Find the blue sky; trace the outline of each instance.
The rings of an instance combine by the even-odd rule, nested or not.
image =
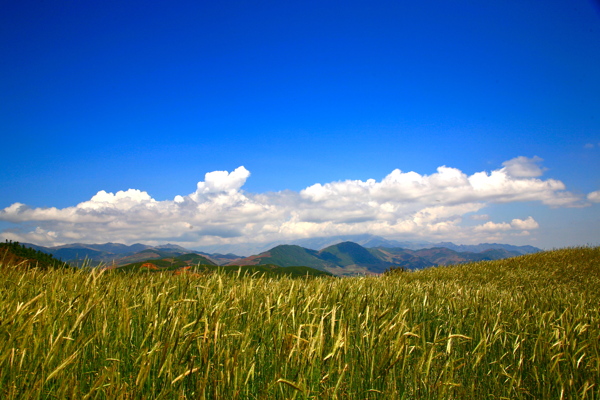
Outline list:
[[[394,238],[472,243],[491,241],[551,247],[600,243],[600,15],[600,5],[592,0],[552,1],[449,2],[361,1],[247,2],[23,1],[0,4],[0,201],[0,238],[50,245],[74,242],[177,243],[190,247],[348,233],[372,233]],[[484,172],[490,182],[477,186],[471,177]],[[460,173],[459,179],[437,170],[444,166]]]

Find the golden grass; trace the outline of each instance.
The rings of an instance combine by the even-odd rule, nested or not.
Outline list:
[[[296,279],[224,275],[120,274],[109,271],[23,271],[5,264],[0,269],[0,399],[16,399],[388,399],[600,399],[600,248],[573,248],[497,261],[431,269],[383,277]]]

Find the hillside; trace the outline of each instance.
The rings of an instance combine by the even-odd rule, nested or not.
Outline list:
[[[320,258],[334,264],[346,272],[379,273],[390,267],[390,263],[375,256],[365,248],[353,242],[343,242],[323,249],[318,253]]]
[[[63,268],[69,266],[63,262],[50,255],[38,250],[28,247],[17,242],[6,241],[5,243],[0,243],[0,266],[5,265],[21,266],[25,268],[40,268],[44,269],[55,268]]]
[[[139,254],[152,256],[152,257],[130,263],[122,266],[112,267],[109,269],[122,272],[175,272],[184,269],[194,271],[205,266],[211,267],[216,265],[215,263],[203,256],[197,254],[191,253],[178,256],[174,256],[167,253],[166,257],[153,257],[159,253],[154,250],[148,250],[136,254],[136,259]]]
[[[378,248],[374,248],[368,249],[370,253],[374,255],[377,258],[390,264],[412,270],[420,269],[436,265],[436,264],[428,260],[413,254],[413,252],[405,249],[376,247]]]
[[[543,293],[551,288],[568,292],[577,292],[582,294],[591,295],[600,301],[600,247],[585,247],[581,248],[571,248],[535,253],[507,259],[488,261],[482,261],[465,264],[448,266],[441,268],[429,268],[414,274],[405,274],[404,279],[411,282],[416,281],[438,282],[442,284],[454,283],[458,282],[462,285],[468,285],[473,288],[484,285],[510,291],[516,288],[529,290],[536,289],[531,293]]]
[[[240,266],[236,265],[226,266],[219,266],[207,258],[197,254],[191,253],[169,258],[151,259],[136,262],[122,266],[109,268],[113,272],[129,272],[148,273],[167,272],[175,274],[187,273],[200,274],[215,273],[219,272],[230,274],[260,276],[271,276],[275,277],[279,276],[302,277],[332,276],[328,272],[304,266],[295,266],[281,267],[273,264]]]
[[[226,265],[258,265],[271,264],[283,267],[296,266],[300,265],[315,268],[322,270],[327,267],[333,267],[334,265],[323,260],[318,257],[318,252],[313,250],[306,249],[295,245],[280,245],[258,255],[235,260]]]

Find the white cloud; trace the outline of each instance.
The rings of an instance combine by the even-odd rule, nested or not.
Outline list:
[[[489,221],[485,223],[485,224],[477,226],[474,229],[475,232],[489,232],[504,231],[512,229],[511,225],[505,222],[499,223],[495,223],[491,221]]]
[[[558,180],[538,178],[542,171],[539,158],[518,157],[503,163],[504,167],[490,172],[479,172],[469,176],[457,169],[443,166],[430,175],[394,170],[382,180],[350,180],[311,185],[300,192],[286,191],[274,193],[252,194],[241,189],[251,173],[242,166],[231,172],[219,171],[207,173],[194,192],[188,195],[177,195],[171,200],[157,201],[144,191],[132,189],[110,193],[101,190],[89,200],[75,206],[63,208],[32,208],[17,202],[0,211],[0,220],[13,222],[17,226],[0,233],[4,238],[46,245],[77,242],[137,242],[154,243],[175,242],[189,246],[229,243],[270,241],[303,237],[369,233],[388,236],[450,240],[477,240],[477,235],[490,234],[485,238],[496,238],[500,235],[516,235],[536,229],[539,225],[533,218],[513,219],[509,222],[488,222],[474,227],[462,225],[463,218],[487,221],[488,215],[469,216],[492,204],[535,201],[555,207],[569,207],[583,204],[579,197],[565,190],[565,185]],[[588,201],[597,201],[600,191],[588,194]]]
[[[511,228],[515,229],[526,230],[530,230],[539,228],[539,224],[530,216],[525,220],[517,219],[513,219],[510,224]]]
[[[520,156],[513,159],[507,161],[503,163],[504,168],[507,173],[511,176],[516,177],[537,177],[542,175],[544,170],[538,165],[543,161],[540,157],[534,156],[533,158],[529,158],[522,156]]]
[[[563,182],[555,180],[527,179],[527,177],[512,175],[507,167],[487,173],[479,172],[469,176],[457,169],[442,166],[432,175],[421,175],[414,172],[405,173],[396,169],[380,182],[371,179],[366,181],[346,181],[312,185],[299,193],[304,199],[319,203],[321,207],[329,207],[338,208],[340,203],[350,203],[373,200],[379,203],[390,201],[403,206],[410,203],[431,204],[438,202],[445,204],[456,204],[481,201],[488,202],[541,201],[545,204],[559,206],[575,206],[580,198],[566,191]],[[525,174],[527,161],[520,162],[526,157],[519,157],[510,161],[521,160],[510,164],[514,174]]]
[[[530,236],[530,231],[539,228],[538,222],[533,219],[530,215],[526,220],[518,219],[513,219],[510,223],[504,222],[497,223],[489,221],[484,224],[473,227],[473,232],[476,234],[481,234],[496,235],[488,238],[490,240],[501,240],[502,236],[497,235],[503,232],[511,236]]]
[[[119,191],[115,194],[106,192],[103,190],[100,191],[87,202],[80,203],[77,207],[81,209],[93,210],[114,209],[127,211],[137,206],[150,202],[155,202],[147,192],[134,189],[130,189],[126,191]]]
[[[243,166],[241,166],[230,173],[226,171],[217,171],[206,173],[204,182],[198,182],[196,192],[189,196],[195,201],[200,201],[210,195],[227,194],[232,195],[238,192],[250,175],[250,172]]]
[[[600,203],[600,189],[599,191],[595,191],[590,193],[587,195],[587,199],[591,202],[598,203]]]

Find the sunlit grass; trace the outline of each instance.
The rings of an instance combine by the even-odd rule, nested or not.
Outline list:
[[[0,267],[0,399],[86,398],[111,399],[469,399],[600,399],[600,248],[574,248],[498,261],[430,269],[382,277],[291,279],[225,275],[119,274],[108,271],[24,270],[8,265]]]

